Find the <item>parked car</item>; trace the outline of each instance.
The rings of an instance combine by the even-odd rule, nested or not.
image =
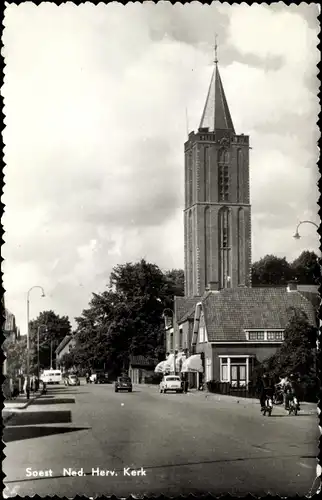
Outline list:
[[[64,379],[64,384],[67,386],[78,386],[80,385],[80,381],[77,376],[78,375],[71,374],[69,375],[67,375]]]
[[[118,392],[124,390],[130,392],[132,392],[132,382],[130,377],[120,376],[122,377],[118,377],[115,383],[115,392]]]
[[[180,377],[175,375],[166,375],[168,376],[164,376],[160,384],[159,389],[160,393],[165,393],[168,391],[174,391],[178,393],[182,393],[183,389],[182,382]]]
[[[109,383],[108,374],[101,372],[97,374],[95,382],[96,384],[100,384]]]

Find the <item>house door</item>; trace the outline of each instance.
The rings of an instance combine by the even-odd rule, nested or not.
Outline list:
[[[245,386],[246,384],[246,366],[241,364],[231,364],[231,385],[234,387],[238,387]]]

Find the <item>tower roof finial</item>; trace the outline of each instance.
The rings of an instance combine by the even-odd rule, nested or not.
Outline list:
[[[214,63],[217,64],[218,62],[217,47],[218,49],[217,40],[218,36],[219,35],[215,34],[215,44],[214,48],[215,52],[215,58]]]

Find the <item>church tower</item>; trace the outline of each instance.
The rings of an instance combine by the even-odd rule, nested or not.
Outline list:
[[[201,296],[209,285],[221,288],[251,286],[251,216],[249,174],[249,136],[236,134],[225,95],[220,75],[216,56],[214,69],[198,132],[191,132],[185,145],[185,208],[184,212],[185,252],[185,297]]]

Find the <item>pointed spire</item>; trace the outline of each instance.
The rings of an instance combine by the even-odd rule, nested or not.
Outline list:
[[[200,128],[209,128],[209,131],[222,130],[229,130],[235,133],[235,131],[223,87],[218,67],[217,46],[217,36],[216,34],[215,49],[215,68],[214,68],[206,101],[200,124]]]
[[[218,62],[217,49],[218,48],[217,43],[217,33],[215,36],[215,58],[214,62],[217,66]]]

